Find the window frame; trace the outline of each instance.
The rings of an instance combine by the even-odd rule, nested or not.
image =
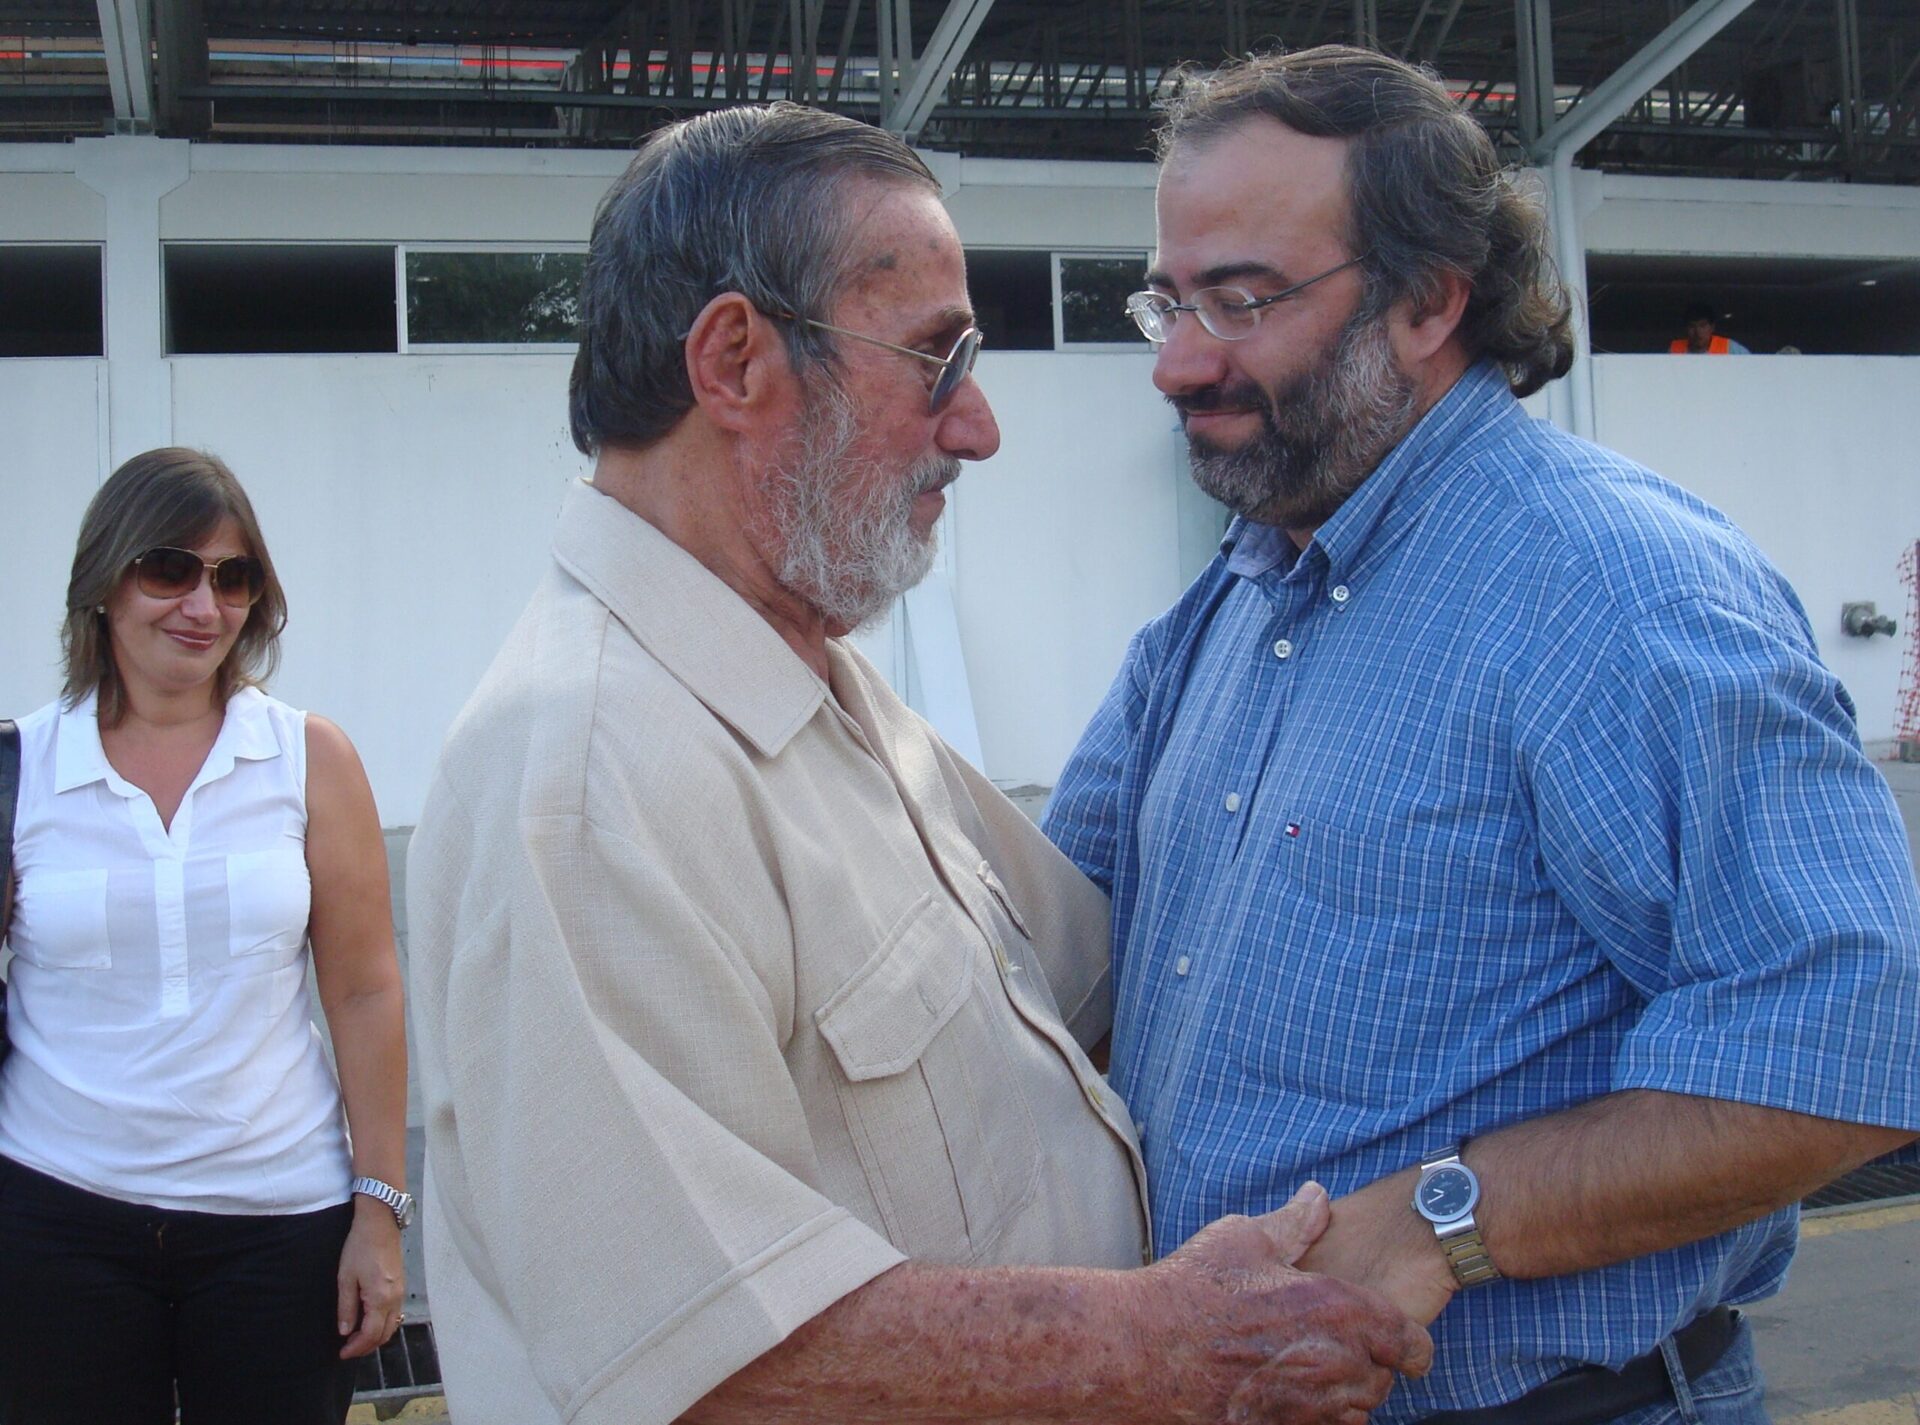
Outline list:
[[[10,240],[0,242],[0,249],[54,249],[91,250],[95,259],[95,289],[99,332],[98,351],[89,353],[31,354],[10,355],[0,352],[0,361],[100,361],[108,359],[107,294],[107,245],[104,239],[73,240],[64,238]]]
[[[1067,341],[1064,330],[1065,312],[1063,278],[1063,262],[1080,259],[1138,258],[1143,275],[1151,256],[1147,250],[1132,248],[1085,249],[1077,248],[1051,251],[1051,273],[1054,343],[1055,353],[1096,354],[1102,353],[1142,355],[1152,352],[1152,346],[1143,337],[1127,342]]]
[[[578,342],[416,342],[412,339],[407,283],[407,258],[410,253],[479,254],[585,254],[590,250],[588,242],[543,242],[403,241],[394,243],[399,355],[525,355],[573,353]]]

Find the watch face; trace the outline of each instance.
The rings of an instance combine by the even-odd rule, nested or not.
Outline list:
[[[416,1201],[411,1194],[402,1194],[400,1204],[396,1214],[400,1226],[403,1230],[411,1226],[416,1214]]]
[[[1420,1179],[1417,1188],[1416,1209],[1428,1220],[1442,1223],[1455,1220],[1469,1213],[1477,1201],[1478,1183],[1472,1173],[1461,1167],[1449,1165],[1432,1169]]]

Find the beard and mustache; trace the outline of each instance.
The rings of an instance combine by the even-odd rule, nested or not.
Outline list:
[[[1394,360],[1384,317],[1361,311],[1350,320],[1310,367],[1270,394],[1251,382],[1216,386],[1170,400],[1182,418],[1216,409],[1251,410],[1261,415],[1262,431],[1237,449],[1221,448],[1204,436],[1189,433],[1192,477],[1201,490],[1246,518],[1291,529],[1311,529],[1329,519],[1411,427],[1417,414],[1415,385]]]
[[[1314,528],[1331,516],[1411,427],[1417,414],[1415,385],[1393,358],[1384,317],[1358,312],[1313,364],[1270,395],[1249,381],[1170,399],[1181,417],[1218,409],[1253,410],[1261,416],[1262,432],[1235,450],[1219,447],[1203,436],[1189,434],[1192,476],[1201,490],[1248,519],[1294,529]],[[910,524],[914,499],[957,479],[961,462],[951,455],[929,455],[891,479],[880,461],[853,453],[862,429],[852,398],[827,376],[810,379],[806,413],[785,460],[770,474],[768,517],[779,553],[774,570],[777,580],[830,623],[851,630],[876,617],[929,573],[937,551],[936,537],[916,533]]]
[[[823,374],[808,381],[806,414],[786,457],[768,481],[769,516],[779,553],[773,571],[782,586],[809,604],[826,622],[851,630],[883,613],[899,595],[920,582],[930,570],[937,551],[935,534],[919,535],[910,524],[914,498],[950,483],[959,475],[960,461],[951,455],[930,455],[890,478],[882,461],[853,454],[862,427],[851,396]]]

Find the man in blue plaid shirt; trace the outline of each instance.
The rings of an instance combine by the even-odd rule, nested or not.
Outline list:
[[[1374,1286],[1434,1327],[1435,1369],[1395,1394],[1374,1418],[1486,1425],[1765,1421],[1749,1330],[1731,1306],[1777,1290],[1793,1253],[1800,1196],[1920,1131],[1920,908],[1898,815],[1788,584],[1725,517],[1637,465],[1526,417],[1515,400],[1567,371],[1569,318],[1537,211],[1510,187],[1484,134],[1431,78],[1381,55],[1331,48],[1248,62],[1186,85],[1163,133],[1155,266],[1129,308],[1159,352],[1154,380],[1182,417],[1199,485],[1239,513],[1216,560],[1173,609],[1144,628],[1058,786],[1046,830],[1114,898],[1114,1079],[1140,1125],[1162,1251],[1224,1212],[1261,1212],[1313,1177],[1338,1194],[1332,1226],[1306,1263]]]

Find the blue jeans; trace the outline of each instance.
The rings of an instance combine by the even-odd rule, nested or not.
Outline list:
[[[174,1425],[176,1396],[182,1425],[340,1425],[351,1403],[356,1363],[340,1361],[336,1318],[336,1267],[354,1212],[347,1203],[309,1213],[241,1216],[174,1210],[104,1198],[0,1158],[0,1421],[8,1425]]]
[[[1737,1324],[1735,1337],[1719,1360],[1692,1382],[1687,1382],[1668,1364],[1676,1383],[1676,1399],[1640,1408],[1615,1418],[1611,1425],[1770,1425],[1763,1402],[1764,1386],[1756,1360],[1751,1322],[1744,1317]]]

